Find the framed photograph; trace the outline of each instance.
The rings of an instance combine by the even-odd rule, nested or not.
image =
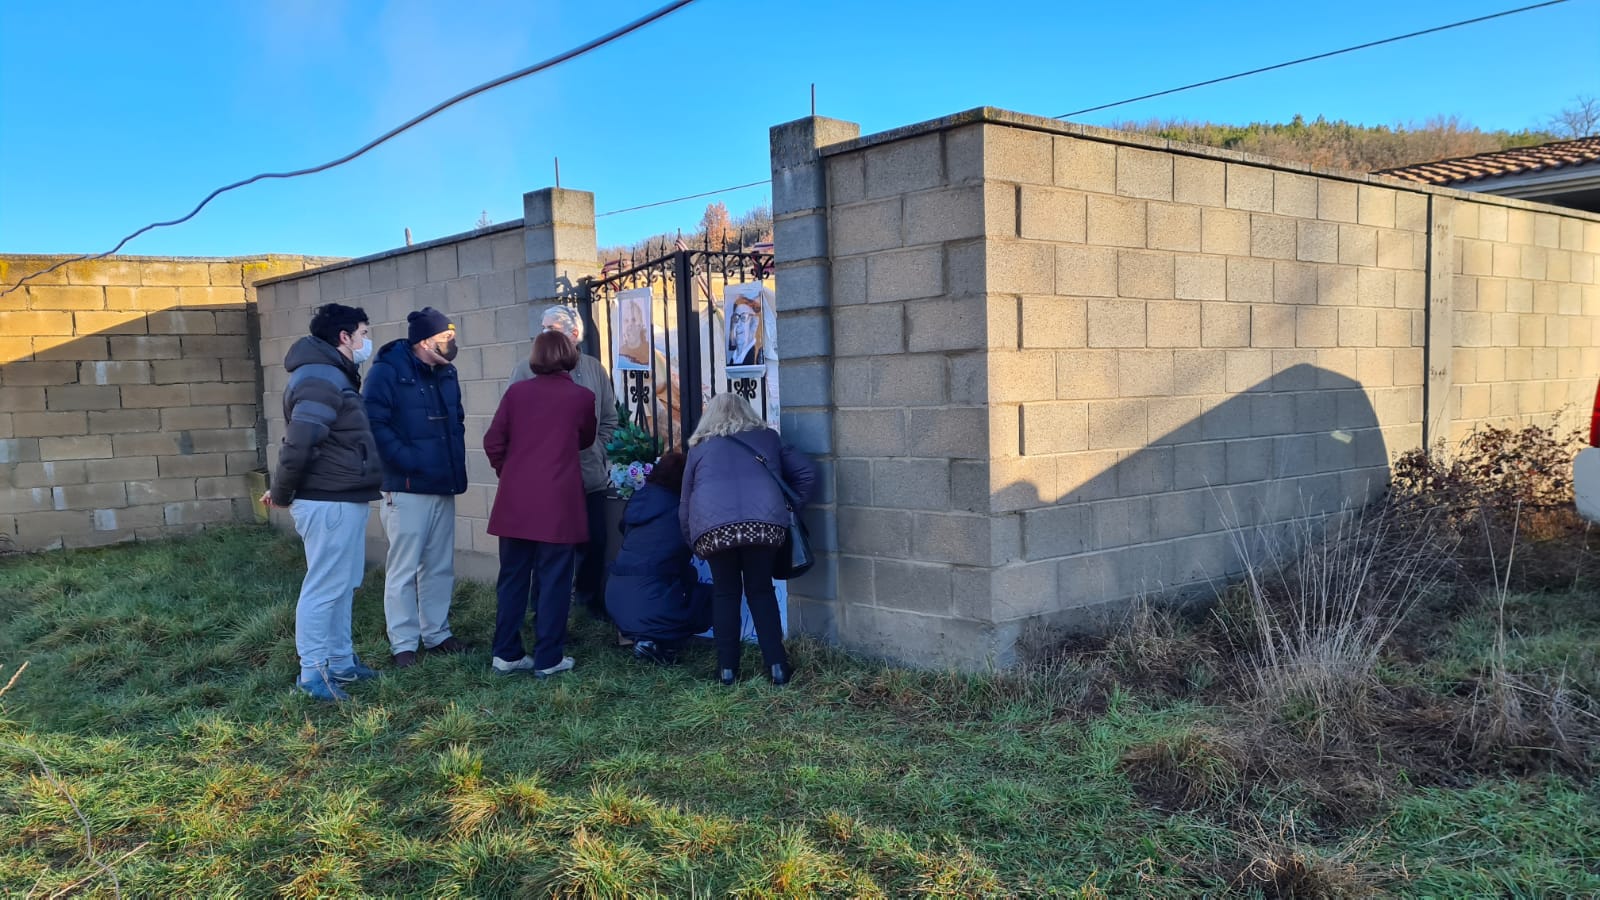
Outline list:
[[[653,348],[651,315],[653,296],[650,288],[636,288],[619,292],[616,296],[618,321],[614,330],[616,347],[615,358],[615,369],[623,371],[652,371]]]
[[[772,294],[769,289],[759,282],[725,286],[724,292],[727,344],[726,368],[730,377],[753,376],[766,368],[768,360],[767,343],[775,313]]]

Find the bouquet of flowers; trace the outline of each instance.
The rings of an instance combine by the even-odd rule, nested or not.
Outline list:
[[[626,464],[620,463],[612,463],[609,471],[610,483],[620,498],[626,499],[645,484],[646,478],[653,469],[653,464],[644,462],[635,461]]]

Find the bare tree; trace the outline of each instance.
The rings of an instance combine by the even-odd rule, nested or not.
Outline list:
[[[1549,120],[1550,127],[1559,136],[1569,139],[1573,139],[1600,135],[1600,98],[1590,95],[1579,95],[1570,106],[1564,108]]]
[[[488,215],[486,209],[482,211],[479,219],[475,223],[475,230],[483,230],[493,225],[493,221]]]

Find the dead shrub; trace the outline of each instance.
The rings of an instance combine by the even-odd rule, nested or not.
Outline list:
[[[1121,767],[1137,790],[1156,806],[1170,810],[1194,810],[1220,807],[1239,795],[1249,760],[1237,737],[1215,729],[1198,728],[1175,735],[1165,736],[1130,748],[1121,758]]]
[[[1559,432],[1553,427],[1529,425],[1518,430],[1489,426],[1479,428],[1451,450],[1440,442],[1431,452],[1418,448],[1400,456],[1393,466],[1388,502],[1407,518],[1433,515],[1438,526],[1458,539],[1451,569],[1461,585],[1477,585],[1494,579],[1519,592],[1568,586],[1579,578],[1599,574],[1587,544],[1587,525],[1575,512],[1571,463],[1584,438],[1577,430]],[[1506,557],[1517,535],[1521,541],[1515,566],[1503,573],[1495,570],[1494,554]]]
[[[1364,840],[1353,841],[1337,851],[1312,846],[1301,839],[1294,818],[1289,816],[1270,831],[1258,821],[1248,833],[1241,836],[1237,845],[1239,857],[1226,875],[1233,890],[1261,895],[1267,898],[1295,898],[1299,900],[1329,900],[1377,896],[1378,873],[1363,870],[1361,864],[1369,843]]]

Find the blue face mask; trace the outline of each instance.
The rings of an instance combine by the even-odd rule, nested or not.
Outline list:
[[[355,364],[359,365],[365,362],[370,358],[372,351],[372,343],[370,337],[365,337],[361,345],[353,350],[352,357]]]

